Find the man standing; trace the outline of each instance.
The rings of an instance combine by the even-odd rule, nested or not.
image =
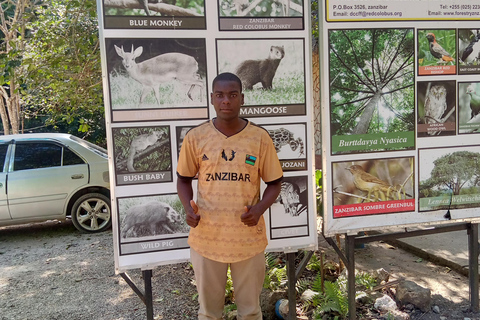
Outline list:
[[[188,242],[191,248],[191,259],[194,269],[200,305],[198,319],[221,319],[224,305],[228,266],[230,266],[239,320],[261,320],[260,299],[265,273],[264,251],[267,245],[266,230],[263,214],[273,203],[279,195],[283,173],[272,141],[267,131],[239,117],[240,109],[244,102],[241,80],[233,73],[222,73],[213,80],[211,98],[217,117],[194,128],[187,133],[182,145],[177,168],[177,189],[179,197],[185,209],[187,223],[191,228]],[[198,185],[197,204],[193,200],[192,179],[198,174]],[[260,182],[261,178],[267,185],[260,200]]]

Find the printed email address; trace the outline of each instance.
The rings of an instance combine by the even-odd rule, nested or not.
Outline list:
[[[384,17],[385,16],[389,16],[402,17],[402,12],[396,12],[378,11],[374,11],[370,12],[366,11],[358,11],[356,12],[350,12],[350,16],[359,16],[363,17],[374,16],[380,16]]]

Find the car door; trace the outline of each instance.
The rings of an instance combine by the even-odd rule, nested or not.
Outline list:
[[[75,190],[88,183],[88,164],[66,147],[54,142],[36,141],[17,142],[14,147],[14,153],[13,164],[9,167],[8,180],[8,198],[10,214],[12,219],[53,218],[65,215],[66,202],[68,198]]]
[[[7,186],[6,182],[7,176],[6,159],[8,148],[9,143],[0,144],[0,220],[9,220],[11,219],[8,207],[7,194]]]

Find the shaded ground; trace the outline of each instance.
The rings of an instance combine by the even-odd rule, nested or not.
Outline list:
[[[39,224],[0,228],[0,320],[8,320],[50,320],[58,319],[127,320],[146,319],[145,306],[120,276],[115,275],[111,232],[96,234],[81,234],[69,223],[48,222]],[[480,315],[463,313],[469,306],[469,296],[468,279],[444,267],[440,267],[402,250],[390,246],[385,243],[369,243],[362,249],[355,249],[356,269],[367,271],[383,268],[390,272],[393,278],[405,278],[432,290],[433,304],[439,306],[440,313],[414,314],[413,319],[436,320],[443,316],[450,320],[463,319],[468,316],[472,319],[480,319]],[[195,319],[196,309],[195,288],[192,284],[193,272],[187,263],[159,267],[154,270],[152,278],[155,318],[166,320]],[[328,258],[338,261],[336,254],[320,236],[319,250],[324,250]],[[139,270],[132,270],[128,272],[137,284],[142,284],[141,274]]]
[[[96,234],[83,234],[78,232],[69,221],[63,223],[53,222],[4,228],[0,228],[0,320],[39,320],[59,319],[84,320],[117,319],[121,320],[146,319],[145,307],[141,301],[120,276],[115,275],[112,236],[111,232]],[[196,291],[190,281],[193,274],[188,263],[158,267],[154,270],[152,281],[156,319],[176,320],[181,319],[193,319],[196,312],[196,303],[192,298]],[[131,270],[129,274],[137,284],[143,285],[140,270]]]

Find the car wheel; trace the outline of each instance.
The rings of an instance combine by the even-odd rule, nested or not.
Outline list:
[[[99,193],[90,193],[82,196],[77,199],[72,207],[71,216],[74,226],[80,231],[89,233],[100,232],[110,227],[111,223],[111,216],[110,199],[104,195]]]

